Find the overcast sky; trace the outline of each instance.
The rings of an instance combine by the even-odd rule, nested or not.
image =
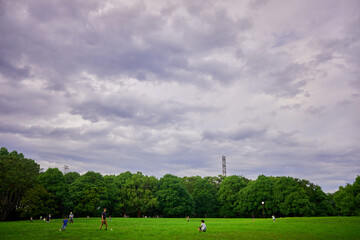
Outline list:
[[[241,175],[254,180],[261,174],[276,176],[290,176],[308,180],[320,186],[328,193],[347,183],[352,183],[360,170],[360,0],[291,0],[211,1],[207,0],[171,1],[166,0],[136,1],[94,0],[51,1],[47,0],[0,0],[0,145],[24,153],[26,157],[34,159],[43,168],[69,166],[70,170],[82,173],[90,170],[106,174],[118,174],[125,171],[140,172],[158,177],[170,173],[180,176],[216,176],[221,173],[221,155],[227,157],[227,175]]]

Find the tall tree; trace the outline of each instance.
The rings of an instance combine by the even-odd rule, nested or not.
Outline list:
[[[19,206],[19,210],[22,217],[28,217],[32,216],[33,217],[46,216],[51,213],[53,217],[54,216],[59,215],[59,209],[56,198],[53,194],[48,192],[42,185],[38,184],[33,188],[28,190],[25,195],[22,199]]]
[[[96,216],[100,215],[102,210],[101,208],[105,207],[108,200],[108,190],[104,182],[101,174],[90,171],[76,179],[69,187],[69,196],[71,200],[74,204],[73,212],[78,216]]]
[[[62,172],[57,168],[49,168],[44,172],[40,173],[38,179],[39,183],[46,188],[47,191],[55,196],[56,198],[57,205],[59,206],[59,213],[63,214],[65,209],[65,205],[66,205],[70,204],[67,202],[68,197],[67,196],[68,184],[67,184]],[[58,214],[52,213],[55,216],[59,216]]]
[[[218,198],[220,204],[219,215],[225,217],[236,217],[240,214],[235,210],[236,206],[236,202],[238,198],[239,194],[239,192],[242,188],[246,187],[249,182],[249,180],[243,177],[237,176],[233,175],[235,176],[231,176],[225,177],[220,186],[219,190],[217,194]]]
[[[158,180],[154,177],[144,176],[141,172],[137,172],[137,174],[132,174],[131,178],[127,179],[125,183],[122,187],[123,192],[125,197],[126,205],[130,208],[134,208],[137,214],[137,217],[141,217],[142,213],[149,211],[149,210],[158,206],[158,201],[156,197],[155,198],[155,193],[158,187]]]
[[[160,184],[159,189],[156,194],[159,201],[159,207],[162,211],[163,216],[168,217],[183,217],[187,215],[192,215],[194,208],[194,203],[193,199],[187,190],[185,184],[180,178],[170,174],[165,174],[160,180]]]
[[[80,177],[80,174],[76,172],[69,172],[65,174],[64,175],[65,184],[66,182],[68,185],[72,183],[79,177]]]
[[[314,208],[314,204],[311,203],[309,197],[306,192],[301,186],[299,180],[289,177],[277,177],[275,180],[273,195],[273,199],[276,206],[276,210],[275,214],[279,216],[311,216],[315,214]]]
[[[267,216],[276,212],[277,210],[273,200],[273,195],[274,177],[267,177],[261,174],[255,181],[251,181],[246,187],[241,189],[239,193],[238,199],[236,203],[236,210],[239,212],[240,216],[248,217],[254,215],[259,217],[264,215]],[[264,205],[261,203],[264,202]]]
[[[131,212],[131,207],[127,205],[127,200],[126,202],[127,197],[126,194],[122,189],[126,181],[131,178],[133,174],[128,171],[115,176],[113,184],[114,184],[113,188],[112,189],[114,195],[115,201],[113,204],[114,209],[113,210],[113,214],[118,216],[123,214],[127,214],[129,209]]]
[[[19,154],[15,151],[9,153],[7,149],[3,147],[0,151],[0,218],[2,221],[6,220],[8,216],[19,204],[22,198],[27,190],[32,188],[36,183],[40,168],[40,166],[30,159],[25,158],[23,154]]]
[[[334,193],[334,200],[339,212],[341,215],[350,216],[360,216],[360,176],[357,176],[354,183],[352,184],[348,184],[344,187],[340,186],[338,191]]]
[[[188,191],[191,195],[193,194],[195,186],[195,184],[199,179],[203,179],[199,176],[192,176],[188,177],[186,176],[181,179],[183,180]]]
[[[192,196],[194,200],[195,206],[194,212],[196,217],[215,217],[217,216],[218,208],[218,202],[216,196],[217,191],[216,190],[215,185],[211,184],[208,180],[199,178],[196,182],[194,186],[194,190]]]

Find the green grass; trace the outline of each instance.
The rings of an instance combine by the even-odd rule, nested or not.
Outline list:
[[[210,218],[204,219],[208,229],[206,233],[198,233],[197,228],[200,224],[200,219],[190,219],[189,223],[184,219],[173,219],[161,218],[157,219],[115,218],[108,222],[108,230],[99,230],[100,222],[100,218],[75,218],[75,224],[69,224],[65,231],[61,232],[59,230],[62,224],[62,219],[56,219],[48,223],[36,219],[32,224],[28,221],[4,222],[0,222],[0,239],[24,239],[28,240],[35,239],[117,239],[184,239],[188,240],[197,239],[274,239],[278,240],[285,239],[299,239],[303,240],[320,239],[360,239],[360,217],[330,217],[308,218],[303,218],[278,218],[275,223],[270,219],[255,219],[255,223],[250,219],[232,219]]]

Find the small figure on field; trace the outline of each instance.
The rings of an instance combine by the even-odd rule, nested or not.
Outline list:
[[[50,215],[48,215],[47,219],[46,217],[46,222],[49,223],[50,221]]]
[[[190,219],[189,215],[187,218],[187,222],[189,222],[189,217]]]
[[[275,217],[276,216],[272,215],[273,221],[275,224]]]
[[[111,215],[109,215],[109,221],[111,221]]]
[[[69,222],[73,224],[73,218],[74,216],[72,212],[70,212],[69,217]]]
[[[42,216],[41,215],[39,220],[42,220]]]
[[[201,219],[201,224],[199,228],[198,227],[199,232],[206,232],[206,226],[203,219],[202,221]]]
[[[30,222],[33,223],[33,219],[31,215],[30,220]]]
[[[100,231],[104,223],[106,225],[106,229],[104,230],[107,230],[107,226],[106,213],[106,208],[104,208],[104,209],[101,216],[102,220],[101,219]]]
[[[65,217],[63,221],[63,227],[62,225],[61,229],[58,230],[60,231],[65,230],[65,229],[67,226],[68,220],[66,216]]]

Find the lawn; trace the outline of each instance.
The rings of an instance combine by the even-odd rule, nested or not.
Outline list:
[[[59,232],[63,221],[60,219],[55,219],[48,223],[36,219],[32,224],[28,221],[0,222],[0,239],[24,239],[28,240],[33,239],[115,239],[184,239],[188,240],[197,239],[278,239],[299,239],[303,240],[318,239],[360,239],[360,217],[330,217],[304,218],[278,218],[275,223],[270,219],[255,219],[254,223],[251,219],[233,219],[211,218],[204,219],[207,226],[207,232],[203,233],[198,233],[197,228],[200,224],[200,219],[191,219],[188,223],[186,219],[172,218],[143,218],[139,219],[135,218],[113,218],[108,223],[108,230],[103,229],[99,231],[100,218],[75,218],[74,224],[69,224],[65,231]]]

